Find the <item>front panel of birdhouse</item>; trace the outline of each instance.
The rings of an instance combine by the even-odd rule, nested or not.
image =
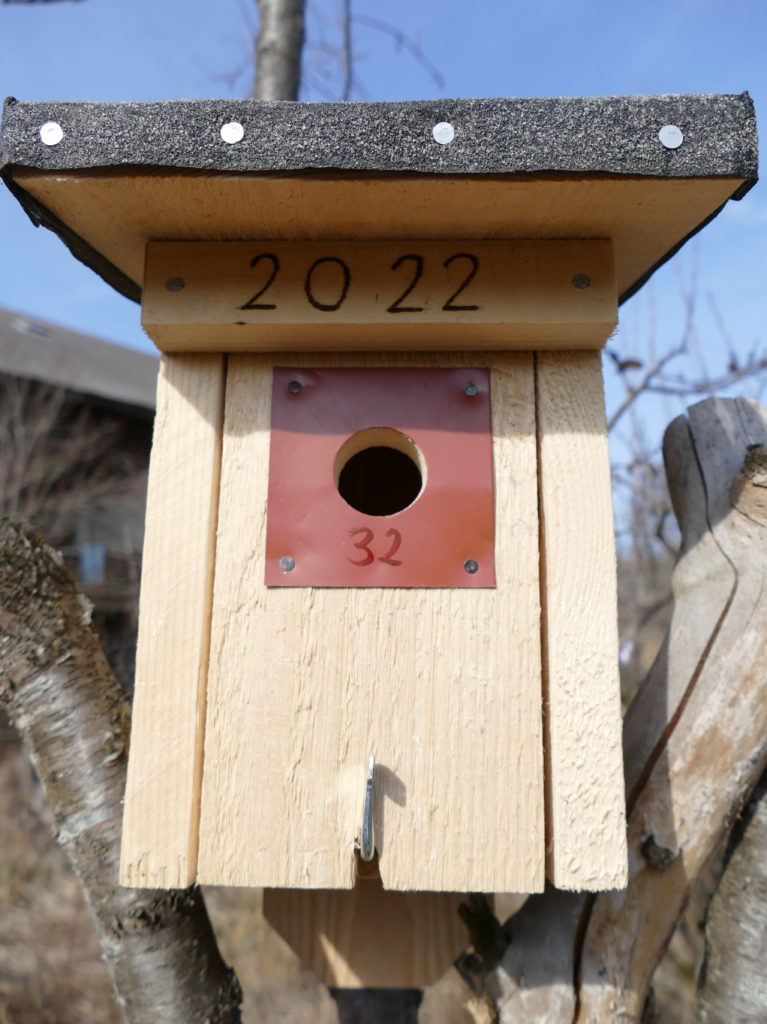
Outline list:
[[[625,866],[614,628],[614,562],[599,353],[316,354],[171,355],[163,357],[152,463],[137,673],[143,699],[137,699],[123,847],[123,880],[135,885],[229,884],[347,890],[354,885],[368,761],[376,757],[375,845],[383,885],[391,890],[520,892],[541,890],[545,871],[565,888],[620,886]]]
[[[200,881],[335,889],[353,886],[368,757],[377,758],[376,845],[383,884],[389,889],[534,891],[542,886],[544,849],[535,421],[532,356],[498,356],[491,366],[460,356],[406,361],[394,355],[367,366],[339,367],[339,358],[315,355],[287,368],[273,356],[229,356],[224,422],[198,865]]]

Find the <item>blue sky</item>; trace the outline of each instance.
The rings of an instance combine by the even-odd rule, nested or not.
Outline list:
[[[539,0],[535,5],[506,0],[389,0],[385,6],[370,0],[354,0],[357,99],[414,99],[441,96],[529,96],[750,91],[760,115],[767,116],[767,5],[763,0],[743,0],[732,10],[716,0],[645,0],[640,4],[611,0]],[[22,99],[139,100],[248,95],[250,83],[248,64],[255,19],[253,0],[83,0],[35,5],[0,3],[0,92]],[[727,362],[723,333],[711,308],[712,298],[741,357],[755,345],[764,353],[767,250],[767,197],[759,184],[741,203],[732,203],[693,243],[654,277],[653,284],[624,306],[616,344],[624,354],[644,356],[648,344],[660,351],[677,340],[684,324],[680,282],[697,275],[696,343],[690,368],[719,372]],[[0,305],[147,350],[152,347],[140,330],[138,307],[117,295],[71,257],[53,234],[33,228],[8,192],[0,193]],[[333,74],[319,92],[323,72],[322,43],[334,43],[340,0],[315,3],[309,25],[309,99],[336,98]],[[445,81],[441,85],[389,35],[364,22],[382,18],[417,44]],[[656,406],[652,415],[669,418],[677,408]],[[617,401],[618,391],[610,384],[611,401]]]

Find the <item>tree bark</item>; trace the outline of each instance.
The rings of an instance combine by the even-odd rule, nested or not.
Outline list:
[[[259,16],[259,30],[256,45],[254,98],[264,100],[297,100],[301,76],[301,55],[304,37],[304,0],[258,0]]]
[[[695,1019],[700,1024],[748,1024],[767,1019],[767,972],[764,965],[767,952],[767,773],[762,778],[741,822],[736,826],[729,858],[717,891],[712,900],[706,920],[706,956],[702,972]]]
[[[531,898],[510,923],[512,940],[498,968],[490,973],[487,984],[502,1024],[606,1024],[610,1021],[639,1022],[653,974],[698,876],[738,815],[767,762],[767,692],[762,684],[767,655],[767,496],[759,471],[767,458],[767,410],[747,400],[708,399],[674,421],[665,434],[664,453],[672,498],[684,539],[673,581],[675,607],[667,640],[624,721],[624,747],[629,819],[629,885],[624,891],[593,896],[552,891]]]
[[[241,993],[235,974],[222,963],[200,891],[128,890],[117,886],[122,802],[130,721],[130,703],[108,667],[90,620],[90,604],[79,594],[59,555],[46,546],[28,526],[0,522],[0,700],[23,739],[42,784],[56,822],[57,836],[81,881],[97,923],[103,955],[112,975],[117,997],[130,1024],[239,1024]]]

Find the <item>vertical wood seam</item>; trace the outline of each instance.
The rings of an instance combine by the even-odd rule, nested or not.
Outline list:
[[[216,556],[224,423],[228,366],[228,355],[224,354],[221,371],[221,393],[216,424],[216,450],[210,500],[210,534],[207,554],[206,599],[204,614],[205,626],[198,678],[196,731],[194,761],[192,818],[189,839],[188,860],[189,872],[196,880],[199,849],[201,794],[204,765],[205,734],[207,714],[207,689],[210,659],[212,617]]]
[[[540,377],[539,354],[533,351],[533,367],[535,406],[534,414],[535,422],[538,512],[538,534],[540,617],[541,696],[543,756],[544,822],[544,852],[546,877],[551,876],[553,867],[552,778],[552,760],[549,709],[550,695],[549,687],[548,630],[548,619],[545,528],[545,513],[542,486],[542,444],[540,410]]]

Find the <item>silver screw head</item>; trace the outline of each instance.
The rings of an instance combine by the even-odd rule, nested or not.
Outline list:
[[[299,381],[295,380],[291,380],[288,384],[288,391],[290,394],[297,395],[302,392],[302,385]]]
[[[221,126],[220,133],[222,140],[228,144],[235,144],[240,142],[244,136],[244,128],[242,124],[233,120]]]
[[[171,277],[166,280],[165,287],[170,292],[178,292],[184,289],[185,285],[184,279],[180,277]]]
[[[285,572],[291,572],[295,567],[295,561],[292,557],[288,556],[284,556],[280,558],[279,565],[281,570]]]
[[[40,126],[39,133],[41,140],[46,146],[54,146],[60,143],[64,136],[63,130],[58,122],[49,121]]]
[[[591,279],[589,275],[582,273],[577,273],[571,279],[571,285],[577,289],[585,289],[591,286]]]
[[[676,149],[680,147],[684,140],[683,133],[679,127],[675,125],[665,125],[660,130],[658,134],[659,140],[666,149]]]
[[[469,559],[464,562],[464,569],[467,573],[471,574],[475,574],[479,569],[479,565],[477,561],[473,559]]]
[[[433,137],[436,142],[442,145],[446,145],[452,142],[455,136],[455,131],[453,125],[448,122],[440,122],[433,126],[432,133]]]
[[[466,396],[471,397],[475,397],[478,393],[478,386],[472,382],[468,382],[463,388],[463,392]]]

